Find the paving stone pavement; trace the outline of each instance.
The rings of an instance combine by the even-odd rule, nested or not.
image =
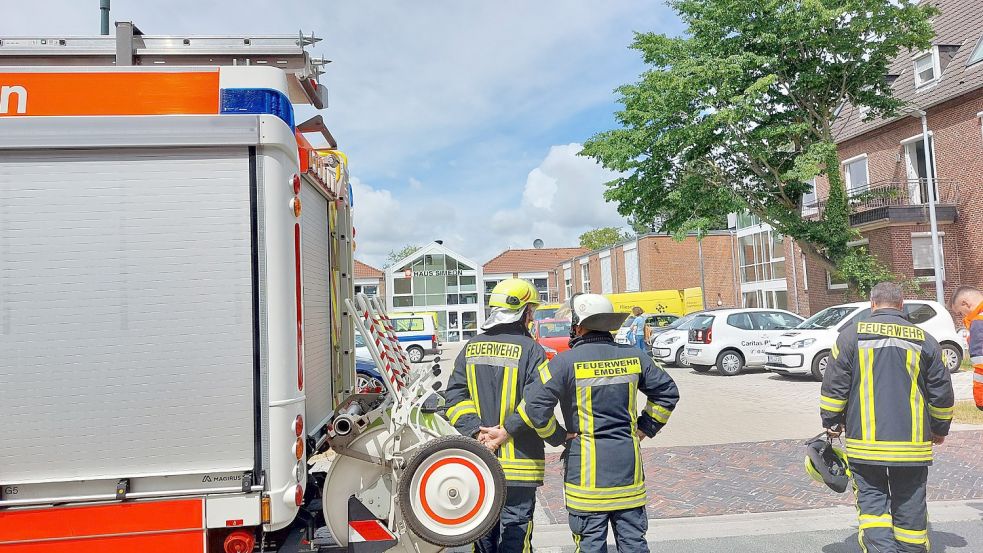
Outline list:
[[[648,517],[654,519],[811,509],[853,504],[853,493],[837,494],[808,478],[803,469],[804,450],[801,440],[779,440],[759,442],[656,448],[642,450],[648,493]],[[983,499],[983,456],[979,453],[983,440],[983,430],[952,432],[944,445],[936,447],[935,460],[929,476],[928,501]],[[546,524],[566,523],[567,517],[563,499],[562,462],[557,454],[548,454],[546,482],[537,493],[537,520]]]

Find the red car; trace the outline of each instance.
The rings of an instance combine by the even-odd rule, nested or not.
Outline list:
[[[553,319],[545,319],[533,322],[532,333],[533,338],[546,350],[548,359],[552,359],[557,353],[568,350],[569,346],[571,322],[569,320]]]

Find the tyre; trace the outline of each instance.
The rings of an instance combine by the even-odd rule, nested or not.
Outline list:
[[[941,356],[943,364],[950,373],[956,373],[961,370],[961,366],[963,354],[962,348],[950,342],[941,343]]]
[[[495,455],[474,439],[458,436],[445,436],[426,443],[408,463],[399,481],[398,498],[401,513],[412,532],[431,544],[447,547],[457,547],[472,543],[488,533],[498,522],[505,498],[506,488],[505,475]]]
[[[675,366],[685,368],[690,367],[688,359],[685,352],[685,348],[680,348],[675,357]]]
[[[688,366],[696,372],[701,373],[705,373],[710,371],[714,366],[702,365],[691,364]]]
[[[744,362],[743,356],[738,352],[734,350],[725,350],[718,355],[716,362],[716,366],[721,374],[728,376],[734,376],[739,374],[743,370]]]
[[[385,383],[374,376],[363,372],[356,372],[356,391],[359,393],[374,393],[377,391],[386,391]]]
[[[823,351],[816,355],[812,361],[811,372],[813,378],[817,381],[822,382],[825,371],[832,359],[832,357],[829,351]]]
[[[414,363],[418,363],[424,360],[424,351],[421,347],[417,346],[410,346],[407,350],[407,354],[410,361]]]

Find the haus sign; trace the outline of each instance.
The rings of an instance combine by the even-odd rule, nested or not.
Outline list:
[[[411,272],[412,276],[430,277],[441,276],[458,276],[463,275],[464,270],[417,270]],[[410,270],[405,272],[410,273]],[[409,274],[405,276],[410,276]]]

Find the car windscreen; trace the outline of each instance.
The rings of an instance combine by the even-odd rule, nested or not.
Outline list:
[[[540,320],[552,318],[557,312],[558,308],[539,308],[535,310],[534,315],[534,320]]]
[[[843,306],[841,307],[831,307],[821,311],[799,324],[796,328],[801,329],[825,329],[834,327],[856,310],[856,307],[851,307]]]
[[[543,338],[566,337],[570,335],[571,322],[548,322],[539,324],[539,337]]]

